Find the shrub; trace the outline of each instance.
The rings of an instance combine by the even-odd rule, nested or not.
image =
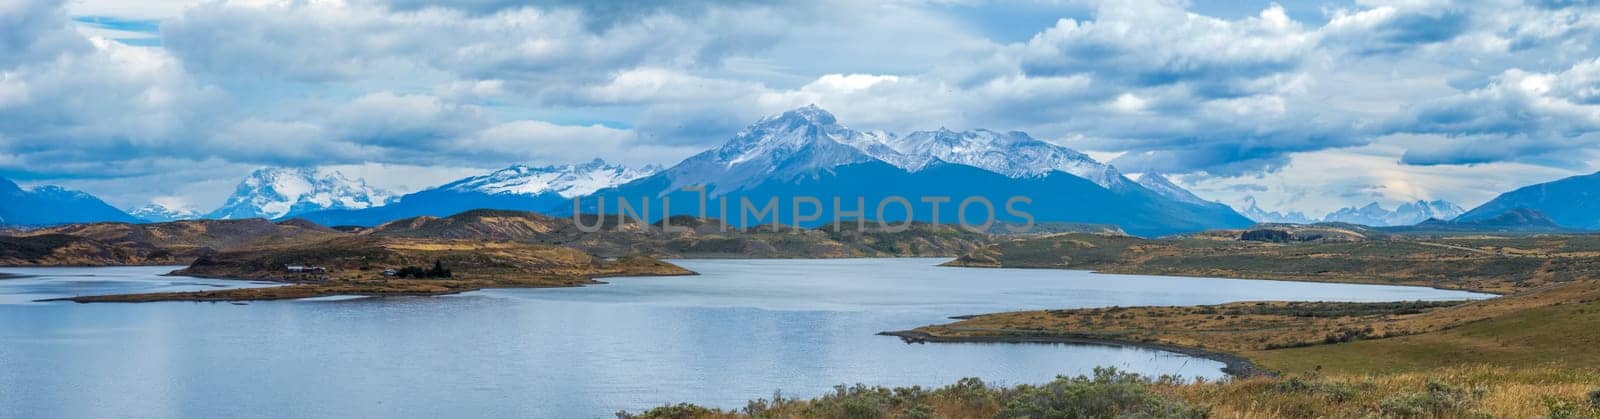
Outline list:
[[[1191,406],[1183,402],[1169,400],[1151,392],[1149,388],[1154,382],[1134,374],[1120,372],[1113,368],[1096,368],[1093,377],[1080,376],[1075,378],[1059,377],[1050,383],[1039,386],[1018,386],[1016,391],[1008,395],[1004,408],[998,416],[1005,418],[1087,417],[1145,417],[1200,418],[1209,416],[1209,409]]]
[[[1442,383],[1429,381],[1425,392],[1401,395],[1383,400],[1380,404],[1380,410],[1387,415],[1399,417],[1454,417],[1471,416],[1472,409],[1485,394],[1485,390],[1480,388],[1466,389]]]
[[[1600,389],[1596,389],[1588,394],[1588,400],[1592,407],[1600,410]]]
[[[717,413],[717,411],[696,405],[684,403],[673,405],[668,405],[654,408],[637,415],[633,415],[626,412],[619,412],[615,415],[620,419],[691,419]]]
[[[1580,404],[1557,398],[1547,396],[1542,399],[1547,411],[1546,418],[1551,419],[1577,419],[1591,417],[1582,413],[1582,409]]]
[[[899,419],[932,419],[936,417],[935,412],[933,407],[926,404],[917,404],[907,409],[898,416]]]

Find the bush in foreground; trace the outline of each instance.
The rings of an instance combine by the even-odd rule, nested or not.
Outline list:
[[[1008,388],[991,386],[976,378],[965,378],[951,385],[933,391],[919,386],[890,388],[879,386],[836,386],[833,392],[808,401],[788,400],[776,395],[772,401],[762,400],[753,401],[741,412],[728,412],[685,404],[663,406],[635,415],[624,412],[617,415],[623,419],[664,419],[726,417],[805,417],[854,419],[964,417],[1038,418],[1156,417],[1165,418],[1203,418],[1209,416],[1209,409],[1164,397],[1152,390],[1156,387],[1177,385],[1179,380],[1169,377],[1151,379],[1110,368],[1097,368],[1092,376],[1060,377],[1044,385],[1024,385]]]
[[[1600,371],[1557,367],[1507,368],[1482,365],[1411,373],[1379,375],[1325,375],[1318,373],[1291,376],[1185,382],[1170,378],[1152,379],[1104,368],[1089,376],[1061,377],[1044,385],[992,386],[972,377],[941,388],[838,386],[831,392],[809,400],[785,398],[780,394],[750,402],[741,410],[722,410],[686,404],[668,405],[637,414],[619,413],[619,418],[1038,418],[1129,417],[1158,418],[1247,417],[1316,418],[1320,417],[1427,418],[1515,417],[1600,418],[1600,390],[1593,390],[1593,383],[1600,382]]]

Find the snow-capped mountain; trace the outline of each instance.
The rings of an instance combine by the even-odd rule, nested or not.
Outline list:
[[[235,191],[221,207],[207,214],[205,218],[218,219],[232,219],[255,218],[277,219],[313,211],[333,209],[360,209],[383,205],[393,201],[392,193],[368,186],[363,179],[349,179],[337,171],[321,173],[314,169],[298,168],[262,168],[255,171],[238,184]]]
[[[361,209],[337,209],[308,212],[298,216],[324,225],[337,226],[343,225],[372,226],[400,219],[422,216],[447,216],[474,209],[496,209],[546,212],[561,206],[571,207],[571,198],[586,195],[601,189],[617,186],[655,173],[659,168],[654,165],[631,169],[597,159],[588,163],[537,167],[524,165],[516,165],[482,175],[465,178],[436,187],[403,196],[391,204]]]
[[[135,222],[137,219],[107,204],[98,198],[87,193],[49,185],[23,189],[8,179],[0,178],[0,224],[20,226],[44,226],[71,223],[96,222]]]
[[[1321,221],[1307,216],[1303,213],[1298,211],[1290,211],[1285,213],[1281,213],[1276,211],[1268,211],[1259,207],[1256,200],[1253,196],[1246,196],[1245,199],[1247,206],[1239,211],[1241,214],[1257,222],[1266,223],[1281,223],[1310,224],[1319,222]]]
[[[879,141],[859,137],[882,134],[855,131],[838,124],[833,115],[814,106],[808,106],[762,119],[735,134],[733,138],[720,146],[689,158],[662,173],[673,181],[667,190],[677,190],[687,186],[702,185],[710,187],[710,193],[714,196],[749,188],[771,179],[787,180],[803,174],[845,165],[877,160],[851,144],[871,144]]]
[[[1459,216],[1466,211],[1454,204],[1443,200],[1425,201],[1420,200],[1402,204],[1393,210],[1385,209],[1376,202],[1360,207],[1346,207],[1327,214],[1322,221],[1329,222],[1344,222],[1372,226],[1404,226],[1413,225],[1429,219],[1450,220]]]
[[[144,221],[153,222],[167,222],[171,221],[195,219],[200,218],[201,214],[197,211],[193,209],[185,207],[175,207],[156,202],[151,203],[137,208],[130,209],[127,213]]]
[[[834,115],[812,104],[762,119],[742,130],[723,145],[690,158],[667,171],[666,175],[673,179],[669,191],[692,185],[714,185],[712,196],[744,189],[769,180],[785,181],[813,171],[873,161],[883,162],[914,173],[937,163],[950,163],[975,167],[1012,178],[1038,178],[1053,172],[1065,172],[1110,189],[1122,188],[1131,182],[1113,167],[1099,162],[1080,152],[1033,138],[1022,132],[1001,133],[983,129],[961,132],[947,130],[917,131],[903,137],[880,131],[858,131],[839,124]]]
[[[584,164],[536,167],[516,165],[484,175],[466,178],[438,187],[457,192],[479,192],[492,195],[501,194],[536,195],[551,193],[567,198],[586,195],[601,189],[622,184],[655,173],[660,167],[651,165],[636,169],[609,164],[599,158]]]
[[[1039,223],[1048,221],[1114,224],[1133,234],[1157,235],[1211,228],[1248,226],[1251,222],[1224,205],[1167,197],[1174,191],[1157,192],[1133,182],[1112,168],[1076,151],[1031,138],[1022,133],[927,131],[900,137],[885,132],[853,130],[838,123],[833,115],[812,105],[763,118],[735,134],[727,142],[654,175],[584,197],[579,208],[557,208],[569,215],[571,211],[614,213],[615,207],[601,209],[598,202],[657,200],[653,216],[701,213],[698,203],[686,196],[670,200],[670,208],[661,208],[660,196],[679,193],[686,186],[706,186],[710,197],[728,196],[735,212],[744,198],[759,204],[774,199],[787,203],[797,197],[853,203],[839,209],[846,212],[860,198],[868,205],[895,197],[918,203],[921,198],[955,197],[935,221],[952,224],[956,218],[955,203],[967,197],[983,197],[998,206],[1015,196],[1031,198],[1031,213]],[[925,221],[934,216],[926,206],[919,214],[886,213],[881,216],[886,221],[909,218]],[[798,210],[780,206],[777,218],[788,224]],[[724,215],[733,226],[746,223],[734,212]],[[818,219],[831,221],[832,209],[825,204]],[[863,218],[880,218],[870,207]],[[1017,222],[1001,213],[998,221]]]

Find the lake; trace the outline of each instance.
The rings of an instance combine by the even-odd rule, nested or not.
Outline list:
[[[935,267],[944,259],[850,259],[842,260],[674,260],[702,276],[610,279],[608,285],[555,289],[496,289],[444,297],[344,298],[235,304],[180,302],[133,304],[36,303],[37,299],[81,295],[188,290],[272,284],[159,276],[175,267],[53,268],[0,268],[23,278],[0,279],[0,417],[609,417],[620,409],[635,411],[675,401],[734,409],[780,389],[786,396],[815,396],[840,383],[941,386],[970,375],[997,384],[1041,383],[1059,374],[1082,375],[1101,365],[1152,375],[1219,378],[1221,363],[1171,353],[1124,347],[1044,344],[910,344],[874,333],[946,322],[948,316],[1031,309],[1147,305],[1191,305],[1250,300],[1379,301],[1485,298],[1489,295],[1427,288],[1225,279],[1096,274],[1082,271],[955,268]]]

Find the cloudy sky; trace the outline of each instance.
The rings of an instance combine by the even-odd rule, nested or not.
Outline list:
[[[551,164],[602,158],[632,165],[673,162],[717,143],[758,117],[814,102],[854,128],[905,131],[935,128],[1017,130],[1090,153],[1130,173],[1164,172],[1206,198],[1236,204],[1253,195],[1264,207],[1320,214],[1347,205],[1447,198],[1469,208],[1513,187],[1597,170],[1600,159],[1600,5],[1586,0],[1249,2],[1245,1],[804,1],[800,2],[558,1],[532,6],[509,0],[207,0],[0,0],[0,175],[27,184],[59,184],[92,192],[121,207],[159,200],[211,210],[248,171],[260,166],[331,167],[402,192],[514,163]]]

